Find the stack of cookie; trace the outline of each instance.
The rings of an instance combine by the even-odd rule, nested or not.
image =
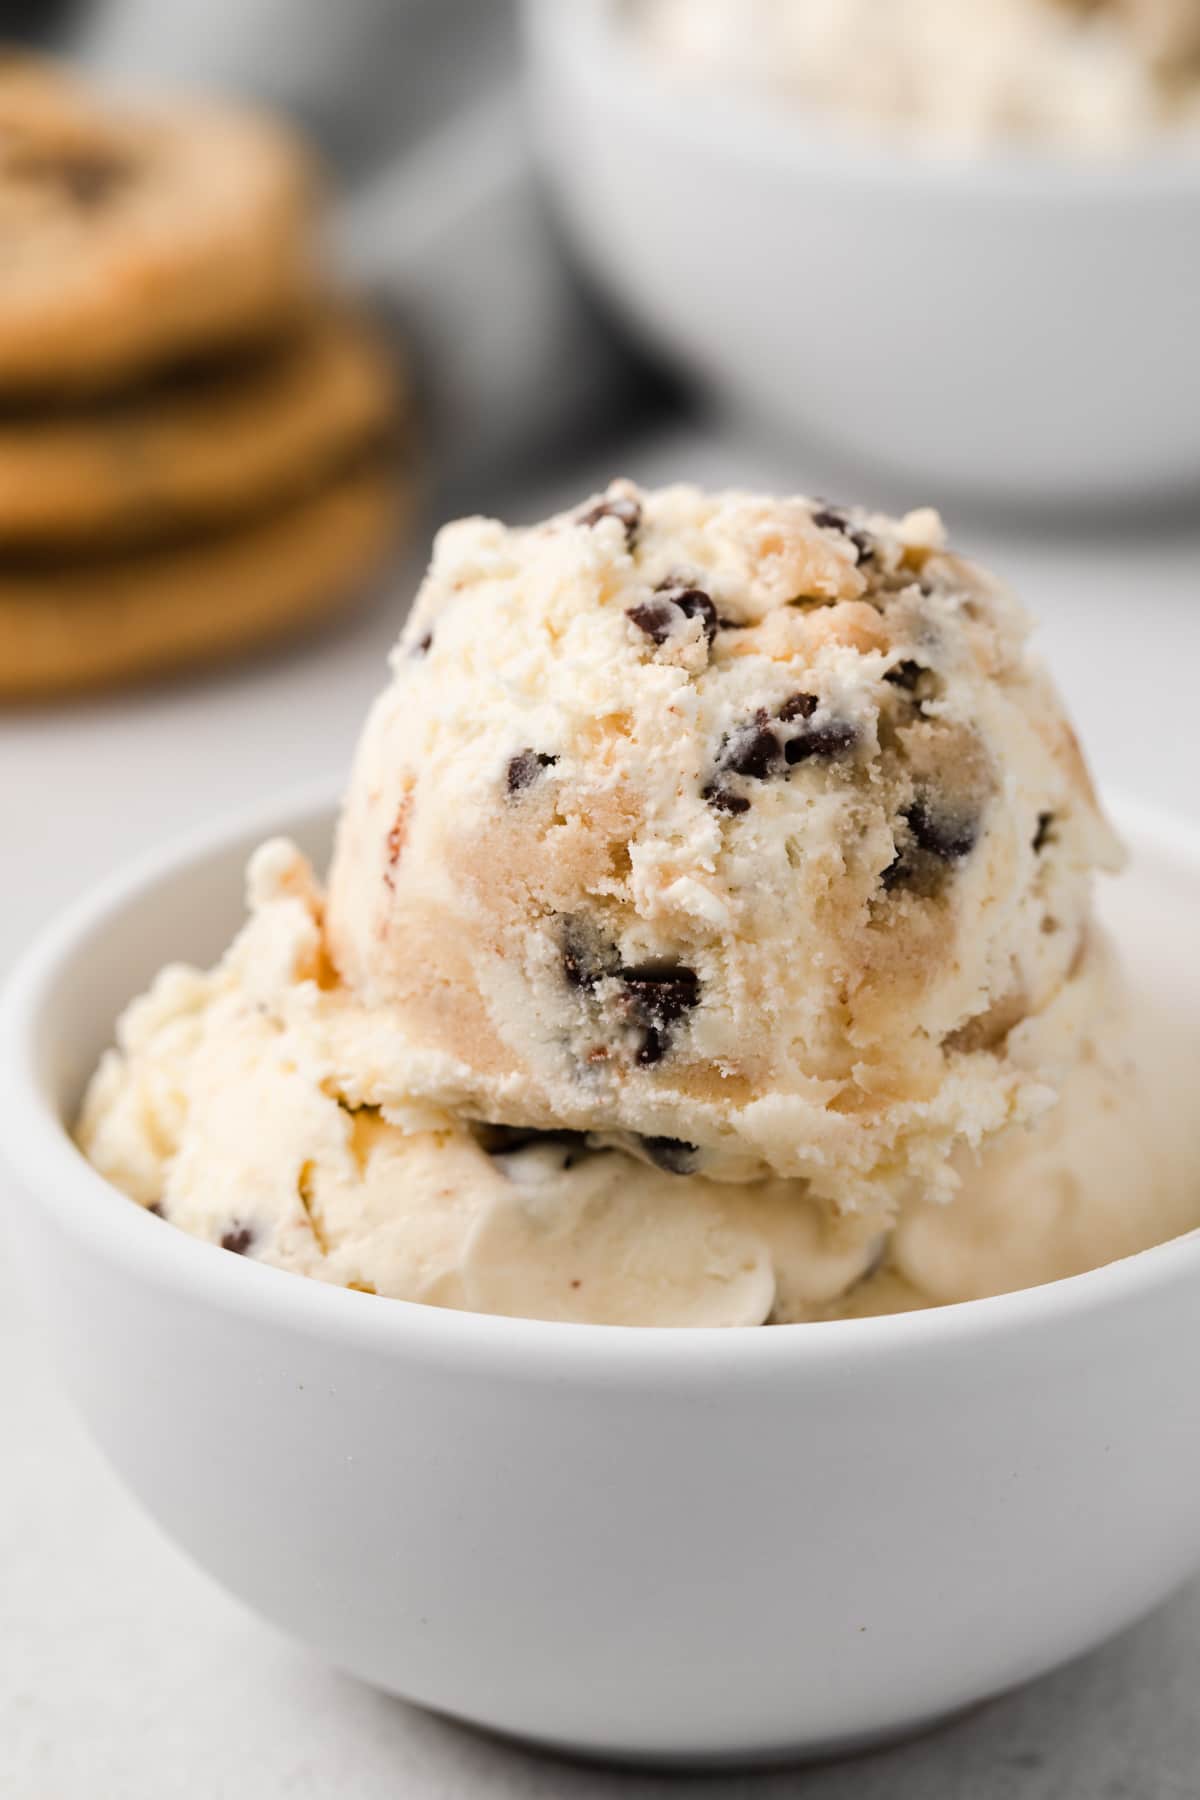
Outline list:
[[[396,529],[401,489],[395,461],[399,402],[393,365],[371,329],[323,284],[314,245],[317,182],[307,153],[283,127],[253,114],[192,104],[114,111],[44,64],[0,58],[0,697],[21,697],[81,688],[213,658],[313,623],[352,597],[378,568]]]

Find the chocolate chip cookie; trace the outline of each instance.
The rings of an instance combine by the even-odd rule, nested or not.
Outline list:
[[[19,700],[93,687],[213,660],[308,627],[344,608],[377,569],[411,500],[410,491],[377,456],[304,499],[230,530],[176,545],[97,559],[0,565],[0,699]]]
[[[0,414],[0,548],[61,550],[66,544],[117,545],[168,538],[209,523],[222,525],[313,488],[365,447],[394,432],[398,406],[395,362],[365,321],[329,308],[273,348],[155,383],[86,407]]]
[[[108,390],[195,353],[272,332],[307,300],[312,284],[313,167],[305,150],[285,126],[231,106],[178,101],[109,106],[48,66],[9,57],[0,62],[0,396]]]

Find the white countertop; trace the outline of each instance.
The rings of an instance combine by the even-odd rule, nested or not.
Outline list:
[[[125,1498],[67,1413],[43,1366],[0,1253],[0,1800],[304,1800],[311,1796],[395,1797],[660,1795],[677,1789],[671,1779],[606,1773],[536,1758],[414,1711],[331,1673],[261,1628],[168,1547]],[[0,716],[0,829],[6,849],[4,950],[16,952],[48,913],[132,853],[248,799],[321,777],[340,779],[418,569],[400,575],[395,603],[378,605],[338,636],[236,674],[85,706]],[[1200,1586],[1195,1586],[1133,1633],[1084,1662],[932,1738],[861,1762],[799,1774],[715,1778],[699,1791],[826,1800],[1167,1800],[1200,1797]],[[1065,690],[1100,781],[1200,824],[1200,517],[1194,525],[1051,537],[969,526],[955,537],[1007,575],[1043,621],[1042,644]],[[621,460],[633,476],[804,488],[804,470],[760,450],[684,435],[648,445]],[[519,510],[528,517],[577,496],[587,480],[523,495]]]

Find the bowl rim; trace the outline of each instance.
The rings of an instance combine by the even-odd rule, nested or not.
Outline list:
[[[206,859],[271,836],[335,819],[340,795],[330,783],[295,789],[188,831],[128,862],[59,913],[41,930],[0,989],[0,1092],[6,1103],[0,1159],[18,1179],[14,1205],[40,1205],[68,1234],[139,1279],[243,1317],[279,1323],[312,1337],[348,1341],[390,1353],[465,1360],[493,1371],[558,1378],[567,1369],[601,1378],[639,1373],[688,1384],[773,1369],[790,1370],[917,1354],[1087,1315],[1187,1279],[1200,1283],[1200,1229],[1085,1273],[1009,1293],[915,1312],[777,1326],[771,1329],[600,1325],[468,1313],[349,1290],[226,1253],[150,1215],[89,1165],[39,1078],[36,1049],[41,1014],[66,962],[119,916],[148,903],[157,884]],[[1135,848],[1157,854],[1200,882],[1200,827],[1138,801],[1109,795],[1110,808]]]
[[[1160,196],[1194,199],[1200,187],[1200,134],[1182,146],[1167,133],[1138,146],[1078,155],[1037,145],[1001,144],[953,152],[898,134],[877,139],[813,116],[810,123],[782,106],[764,104],[734,86],[702,88],[704,105],[696,105],[696,89],[665,76],[618,19],[629,0],[522,0],[526,39],[534,51],[533,61],[569,59],[578,76],[661,133],[668,132],[708,157],[715,146],[757,166],[854,185],[875,185],[978,199],[981,194],[1020,201],[1022,206],[1055,207],[1066,201],[1101,205]]]

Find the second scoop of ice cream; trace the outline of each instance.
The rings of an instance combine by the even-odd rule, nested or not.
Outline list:
[[[1034,1027],[1056,1038],[1069,1068],[1056,1105],[1038,1126],[959,1157],[964,1187],[950,1206],[917,1199],[896,1218],[862,1211],[841,1216],[816,1202],[803,1182],[716,1183],[632,1158],[568,1132],[543,1133],[446,1121],[439,1130],[405,1133],[375,1103],[387,1083],[388,1033],[333,979],[324,948],[321,891],[299,853],[278,841],[263,847],[250,867],[251,918],[216,970],[168,969],[128,1011],[88,1093],[78,1134],[89,1157],[116,1184],[178,1229],[247,1258],[342,1286],[431,1305],[545,1319],[653,1326],[731,1326],[855,1316],[968,1299],[1079,1272],[1191,1228],[1200,1216],[1200,1144],[1186,1094],[1198,1066],[1195,1034],[1168,1028],[1156,1005],[1129,1011],[1102,939],[1091,941],[1086,978],[1065,988]]]
[[[1039,1114],[1064,1070],[1028,1028],[1080,974],[1094,867],[1119,859],[1055,692],[1027,652],[1022,612],[986,575],[945,550],[933,514],[897,522],[806,501],[673,488],[645,494],[622,482],[580,510],[524,531],[477,519],[444,530],[387,689],[367,722],[329,877],[328,939],[339,973],[388,1037],[386,1105],[414,1129],[451,1116],[504,1126],[580,1131],[717,1181],[806,1177],[822,1200],[867,1209],[954,1186],[951,1149]]]

